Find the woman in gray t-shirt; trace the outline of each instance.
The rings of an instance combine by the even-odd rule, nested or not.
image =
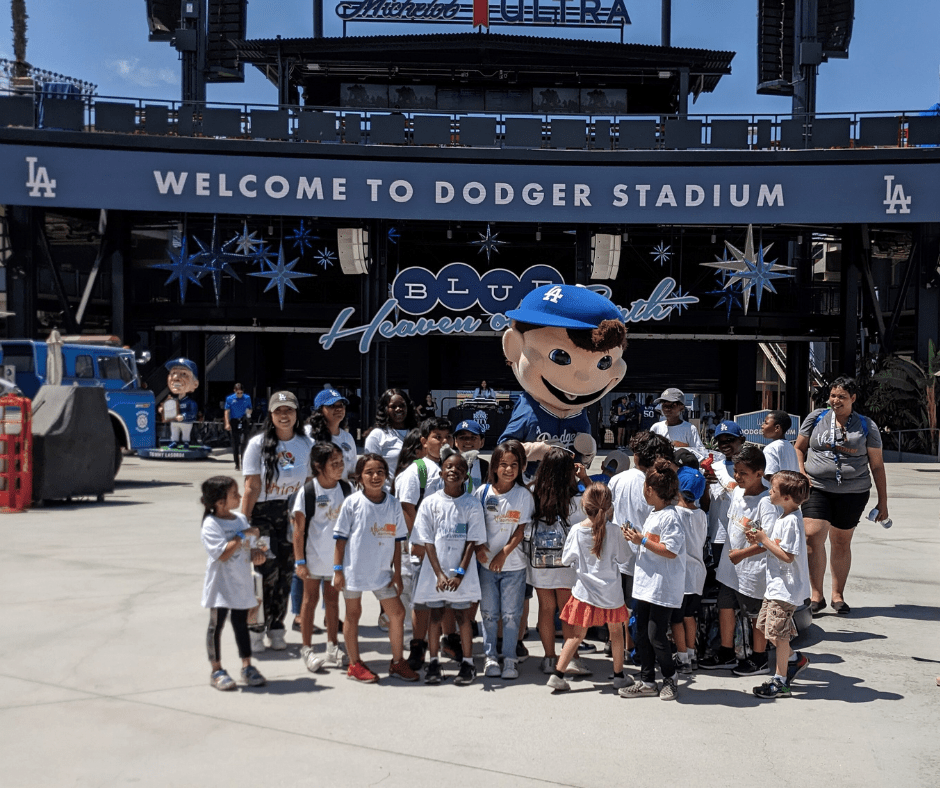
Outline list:
[[[803,421],[795,446],[802,470],[812,483],[810,497],[802,506],[806,534],[811,593],[811,608],[813,615],[818,615],[827,605],[823,592],[823,584],[826,566],[826,541],[828,536],[831,548],[832,606],[836,613],[849,614],[850,608],[843,595],[851,564],[851,542],[854,531],[868,503],[873,477],[877,495],[878,521],[888,518],[887,489],[880,432],[874,421],[852,410],[858,394],[856,380],[840,376],[832,383],[828,408],[815,410]]]

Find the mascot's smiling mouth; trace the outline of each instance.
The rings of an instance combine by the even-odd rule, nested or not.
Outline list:
[[[551,394],[560,402],[570,405],[587,404],[601,398],[608,388],[607,386],[593,393],[579,396],[567,393],[550,384],[544,377],[541,377],[542,382]]]

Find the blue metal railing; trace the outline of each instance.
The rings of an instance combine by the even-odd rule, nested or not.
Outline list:
[[[340,144],[382,144],[413,146],[597,150],[788,150],[879,147],[900,148],[940,145],[940,116],[916,111],[817,113],[812,117],[777,114],[714,114],[664,115],[528,113],[518,112],[457,112],[388,108],[326,107],[224,102],[188,103],[172,100],[82,95],[59,97],[39,89],[25,93],[0,89],[0,126],[65,129],[75,131],[206,137],[226,139],[283,140]]]

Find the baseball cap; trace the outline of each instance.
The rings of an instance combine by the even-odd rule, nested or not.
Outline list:
[[[723,436],[740,437],[744,437],[743,431],[739,425],[736,422],[728,420],[722,420],[716,429],[714,435],[716,441]]]
[[[278,407],[283,406],[287,406],[296,410],[300,408],[297,398],[292,392],[286,391],[280,391],[275,393],[270,397],[268,406],[269,412],[273,412]]]
[[[685,400],[685,395],[679,388],[667,388],[661,395],[660,397],[654,400],[654,404],[659,404],[665,402],[679,402],[684,404]]]
[[[318,410],[322,406],[334,405],[338,402],[342,402],[348,405],[348,400],[333,388],[321,390],[317,395],[314,402],[314,410]]]
[[[704,494],[706,486],[706,481],[703,474],[698,470],[689,466],[681,466],[677,472],[680,492],[689,492],[694,500],[698,500]]]
[[[173,369],[175,367],[182,366],[188,368],[194,377],[198,378],[198,368],[194,361],[180,357],[166,362],[165,367],[168,371]]]
[[[518,308],[505,312],[510,318],[539,326],[547,326],[578,329],[594,329],[604,320],[615,320],[623,322],[623,317],[615,305],[607,298],[592,290],[574,285],[556,284],[542,286],[531,291],[521,301]]]
[[[616,450],[609,453],[605,458],[602,464],[602,469],[611,474],[612,476],[629,469],[631,464],[630,457],[624,451]]]
[[[468,431],[475,435],[479,436],[483,434],[483,428],[476,420],[464,420],[459,423],[453,431],[454,435],[462,431]]]

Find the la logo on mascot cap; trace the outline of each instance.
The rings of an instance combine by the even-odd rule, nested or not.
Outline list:
[[[575,450],[588,465],[596,452],[596,444],[590,434],[590,424],[582,409],[606,396],[623,378],[627,369],[622,355],[626,344],[626,328],[619,310],[609,299],[584,287],[563,284],[538,287],[524,297],[518,308],[505,313],[513,320],[502,339],[504,355],[525,393],[517,400],[510,422],[500,440],[515,438],[526,444],[527,459],[539,461],[553,445]]]

